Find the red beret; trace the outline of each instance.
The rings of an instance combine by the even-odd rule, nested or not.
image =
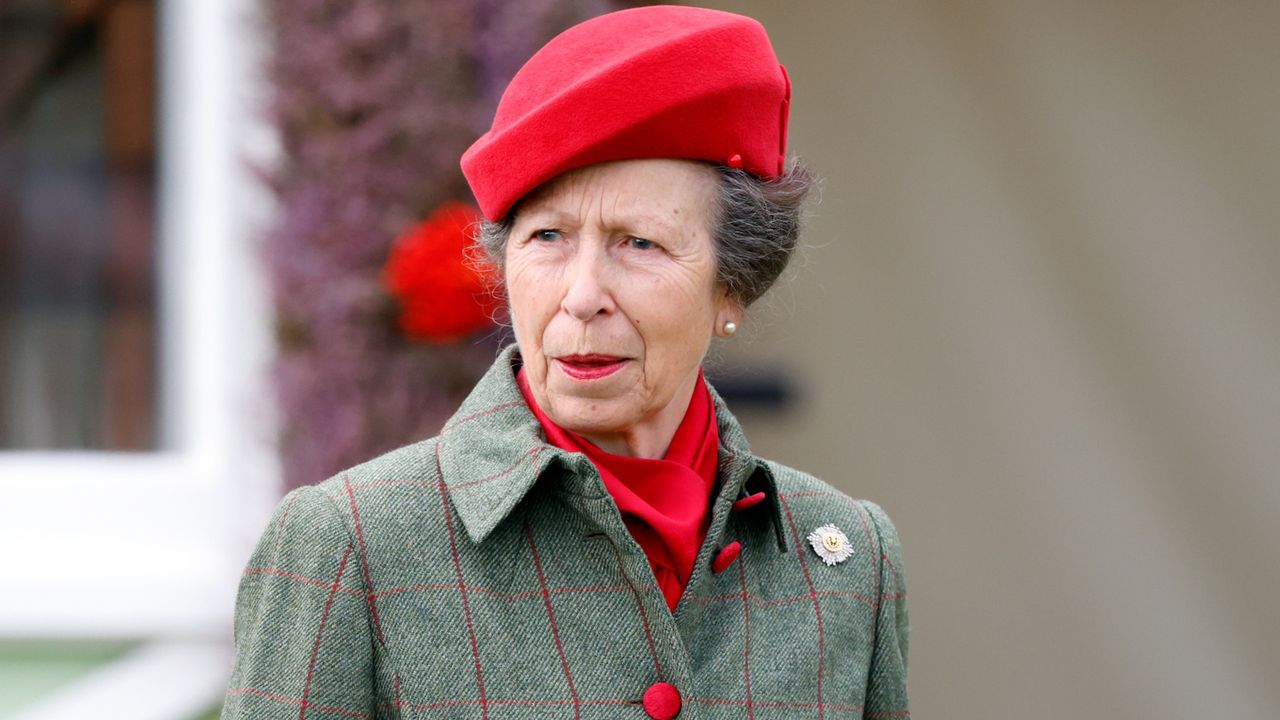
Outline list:
[[[600,162],[646,158],[687,158],[731,165],[768,180],[783,172],[790,93],[790,84],[762,25],[754,19],[726,12],[692,7],[649,6],[610,13],[578,24],[555,37],[521,68],[503,94],[491,128],[463,154],[461,166],[484,215],[491,220],[501,220],[519,199],[540,184],[568,170]]]

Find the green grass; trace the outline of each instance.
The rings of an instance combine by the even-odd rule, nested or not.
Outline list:
[[[130,641],[116,641],[112,642],[28,640],[2,639],[0,643],[0,720],[10,717],[70,684],[103,665],[117,659],[137,647],[141,643]],[[217,704],[190,720],[218,720],[221,710],[221,699]]]
[[[46,641],[2,640],[0,644],[0,718],[9,716],[81,677],[101,665],[119,657],[136,645],[130,642]]]
[[[218,720],[221,709],[221,702],[218,705],[194,719],[195,720]]]

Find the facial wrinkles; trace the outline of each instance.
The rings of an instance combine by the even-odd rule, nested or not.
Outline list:
[[[631,349],[619,346],[617,339],[611,337],[616,321],[614,317],[620,310],[616,297],[612,296],[614,287],[606,251],[586,228],[580,228],[565,269],[567,287],[557,312],[564,316],[560,323],[548,322],[547,331],[551,332],[564,323],[570,323],[574,342],[563,350],[582,353],[597,352],[627,354]]]
[[[714,259],[705,218],[706,192],[691,174],[675,175],[656,165],[641,172],[618,173],[617,166],[585,169],[531,197],[514,224],[508,278],[518,289],[512,301],[524,312],[512,314],[521,338],[530,343],[526,354],[535,395],[555,417],[560,415],[587,433],[593,417],[622,423],[609,430],[598,424],[595,431],[629,437],[628,446],[653,446],[647,435],[655,425],[645,423],[671,410],[673,399],[687,397],[706,348],[719,299],[714,282]],[[590,352],[620,355],[635,359],[625,381],[598,397],[572,389],[557,374],[555,357]],[[533,234],[543,228],[559,229],[564,236],[552,242],[538,240]],[[653,241],[658,247],[643,249],[630,245],[629,235]],[[585,292],[567,305],[565,293]]]
[[[593,240],[607,244],[616,239],[613,235],[622,229],[644,237],[653,232],[661,233],[668,251],[679,250],[671,245],[684,239],[673,236],[681,225],[654,227],[658,219],[646,213],[635,213],[626,201],[635,201],[623,189],[609,186],[595,187],[590,178],[599,171],[592,169],[574,180],[578,203],[577,219],[580,229],[584,231],[590,228],[599,234]],[[645,227],[632,227],[638,222]]]
[[[572,292],[575,284],[589,280],[593,286],[592,291],[602,296],[612,295],[616,290],[614,272],[608,246],[611,241],[609,214],[617,216],[617,206],[622,194],[607,187],[598,187],[591,181],[597,171],[589,170],[574,178],[564,191],[576,206],[570,267],[565,270],[572,275],[567,279]],[[622,352],[622,348],[593,346],[594,335],[609,331],[610,319],[600,317],[599,311],[584,320],[565,310],[572,322],[576,323],[575,352],[605,351]],[[594,297],[593,300],[604,306],[612,306],[615,313],[620,310],[617,297]],[[548,323],[549,331],[554,323]]]
[[[584,282],[583,274],[590,274],[594,292],[604,294],[616,292],[609,244],[614,240],[609,228],[614,227],[623,193],[591,182],[597,171],[589,170],[577,176],[561,190],[567,197],[563,203],[553,196],[546,199],[549,207],[566,206],[573,209],[572,224],[571,254],[564,272],[571,273],[564,281],[570,284],[567,292],[574,292],[574,283]],[[648,350],[646,341],[634,318],[628,316],[625,308],[618,305],[619,298],[612,297],[614,312],[623,316],[616,319],[596,313],[585,319],[576,316],[561,304],[556,313],[564,318],[552,318],[544,329],[543,350],[552,349],[551,355],[574,353],[604,352],[628,355],[638,361],[640,372],[636,382],[642,395],[651,397],[655,386],[647,371]],[[606,336],[617,327],[610,327],[619,320],[625,320],[631,327],[633,341],[620,348],[617,340]],[[559,349],[556,336],[563,332],[563,321],[571,324],[571,338],[561,336],[559,340],[571,340],[572,347]],[[594,298],[598,303],[608,303],[610,299]]]
[[[613,266],[618,260],[613,256],[615,233],[621,229],[632,230],[635,235],[659,242],[663,246],[647,252],[667,254],[677,262],[658,266],[653,269],[661,278],[653,278],[656,284],[670,285],[680,290],[694,289],[702,285],[701,281],[692,283],[671,282],[671,275],[684,272],[701,276],[708,269],[700,266],[710,263],[698,241],[699,231],[686,228],[677,217],[673,226],[661,226],[650,229],[657,221],[633,219],[625,216],[624,193],[610,187],[593,188],[588,172],[576,177],[557,194],[571,195],[576,211],[572,217],[561,216],[560,220],[572,222],[572,227],[564,228],[572,234],[574,265],[584,264],[590,267],[574,267],[571,272],[593,272],[602,292],[612,293],[616,291],[614,274],[628,271]],[[685,294],[685,301],[699,305],[714,299],[696,294]],[[551,196],[544,202],[554,208],[556,198]],[[552,226],[559,223],[548,217],[546,222]],[[641,223],[646,227],[634,228],[635,223]],[[657,232],[657,237],[648,237],[653,232]],[[637,320],[629,318],[634,326]]]

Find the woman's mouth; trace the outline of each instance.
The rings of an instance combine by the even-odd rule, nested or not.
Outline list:
[[[562,356],[555,359],[563,373],[574,379],[584,381],[596,380],[615,373],[624,366],[628,359],[616,356],[597,354]]]

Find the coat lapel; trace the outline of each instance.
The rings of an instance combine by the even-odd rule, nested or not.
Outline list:
[[[459,409],[443,428],[437,441],[437,456],[441,478],[448,491],[448,496],[473,542],[480,543],[506,518],[557,456],[565,453],[544,442],[537,419],[527,407],[514,380],[513,361],[518,358],[516,345],[505,348]]]
[[[581,454],[566,452],[547,443],[537,420],[525,403],[514,378],[519,361],[518,347],[513,344],[504,349],[439,435],[436,447],[438,467],[449,497],[472,541],[480,544],[504,520],[549,469],[557,465],[578,476],[590,467]],[[713,512],[750,492],[763,491],[771,508],[770,519],[780,551],[787,548],[776,482],[766,463],[751,453],[742,429],[717,392],[711,389],[721,440],[717,491]],[[587,489],[596,496],[605,492],[602,483],[587,483],[580,477],[571,486]]]

